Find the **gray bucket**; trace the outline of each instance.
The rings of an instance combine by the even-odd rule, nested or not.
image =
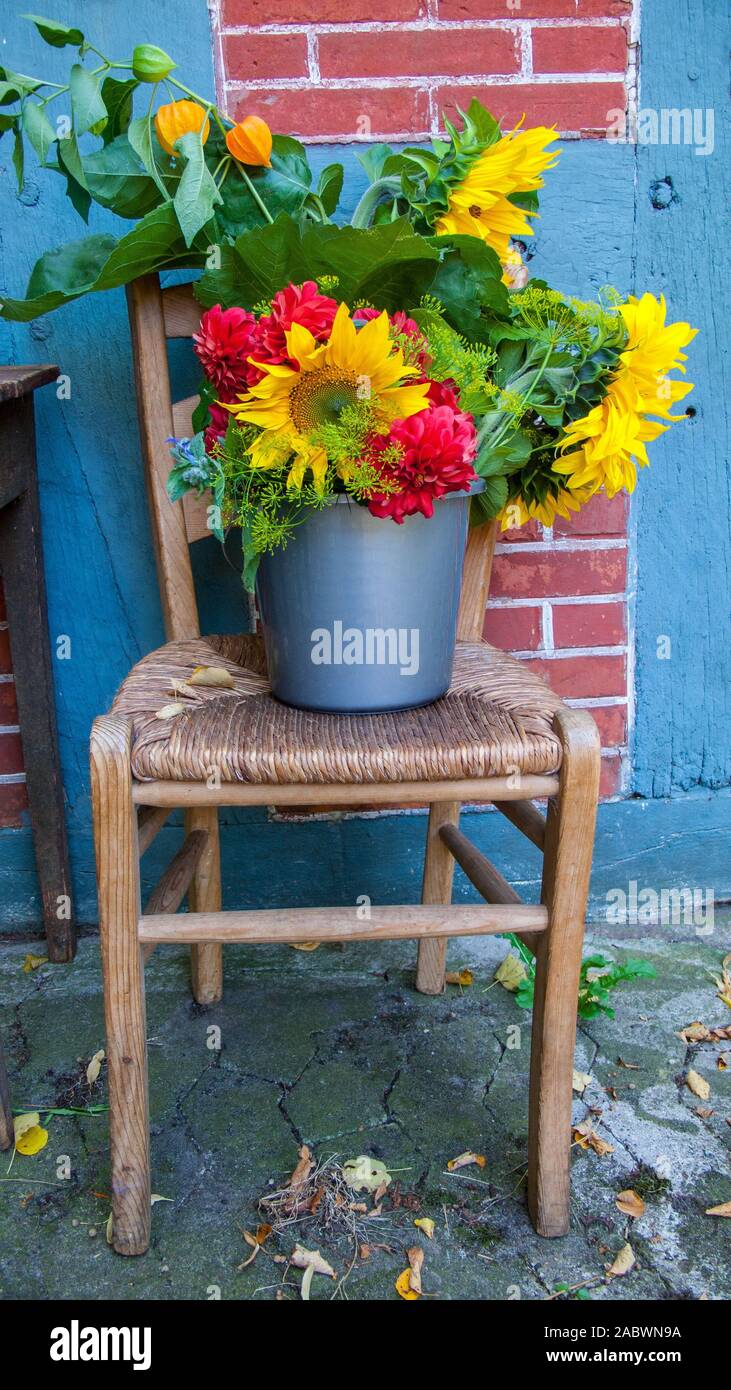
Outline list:
[[[433,517],[411,516],[398,526],[389,518],[374,518],[366,508],[345,495],[298,526],[284,549],[262,557],[258,572],[257,593],[273,695],[289,705],[330,712],[382,712],[427,704],[443,695],[450,684],[456,635],[456,625],[468,521],[469,495],[461,491],[436,500]],[[482,490],[483,483],[475,482],[472,491]]]

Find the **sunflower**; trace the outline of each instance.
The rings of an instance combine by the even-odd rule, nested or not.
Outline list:
[[[602,487],[610,498],[623,488],[633,492],[636,481],[636,465],[645,466],[649,463],[646,446],[669,427],[660,421],[676,421],[687,417],[672,414],[670,407],[685,397],[693,388],[692,384],[673,379],[667,374],[673,370],[685,371],[686,356],[682,351],[698,333],[684,322],[666,325],[666,301],[646,293],[639,299],[632,297],[618,308],[627,332],[627,341],[619,359],[621,364],[611,380],[605,398],[586,415],[565,427],[560,457],[553,463],[553,470],[564,477],[566,486],[573,492],[588,487],[591,494]]]
[[[437,220],[435,230],[440,234],[465,234],[478,237],[488,243],[497,253],[503,265],[508,263],[510,239],[533,235],[528,219],[536,215],[517,206],[509,200],[509,195],[535,191],[543,186],[542,172],[557,163],[558,151],[547,151],[546,146],[556,139],[555,128],[536,127],[528,130],[511,132],[483,151],[474,161],[463,180],[449,191],[448,198],[448,211]]]
[[[587,487],[571,491],[560,486],[555,493],[549,489],[542,500],[534,500],[528,501],[519,495],[511,499],[498,515],[501,531],[522,527],[531,519],[536,519],[544,527],[551,527],[558,515],[568,520],[572,512],[577,512],[591,496],[591,489]]]
[[[294,365],[254,362],[264,375],[261,381],[226,408],[241,422],[260,427],[260,432],[249,451],[253,467],[278,468],[292,458],[287,487],[299,489],[309,469],[316,487],[323,490],[327,467],[327,452],[307,438],[321,426],[337,421],[342,411],[367,397],[377,423],[386,427],[395,419],[403,419],[428,407],[428,381],[402,383],[407,378],[420,375],[416,367],[406,365],[402,351],[391,339],[389,319],[385,311],[357,330],[346,304],[339,304],[328,340],[320,344],[306,327],[295,322],[286,334],[287,356]]]

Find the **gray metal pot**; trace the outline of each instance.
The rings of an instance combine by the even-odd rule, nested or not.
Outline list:
[[[257,581],[257,592],[273,694],[288,705],[331,712],[369,712],[402,709],[426,704],[445,694],[451,678],[470,496],[461,491],[436,500],[432,519],[414,515],[398,526],[388,518],[374,518],[366,508],[344,495],[297,527],[286,548],[261,558]],[[482,482],[474,483],[472,492],[482,490]]]

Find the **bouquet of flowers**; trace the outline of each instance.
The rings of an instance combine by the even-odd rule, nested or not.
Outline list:
[[[323,169],[315,186],[302,144],[272,132],[256,113],[234,121],[180,81],[175,61],[155,45],[139,45],[128,60],[111,61],[76,28],[33,15],[36,31],[51,47],[79,50],[66,85],[0,68],[1,131],[14,139],[13,163],[21,186],[27,145],[42,165],[63,175],[68,195],[84,219],[93,200],[136,224],[126,235],[95,234],[45,253],[32,272],[25,299],[0,299],[0,314],[26,321],[87,293],[117,286],[149,271],[198,268],[195,291],[204,312],[193,346],[205,373],[192,438],[172,442],[171,498],[190,490],[213,493],[212,528],[221,538],[231,525],[242,528],[245,580],[251,586],[259,555],[285,543],[298,523],[343,491],[386,522],[431,513],[437,498],[482,483],[471,504],[473,522],[499,517],[503,528],[570,515],[596,493],[634,489],[637,467],[649,463],[646,446],[680,417],[672,411],[693,387],[677,378],[695,331],[686,323],[667,324],[664,298],[622,296],[609,287],[591,304],[557,292],[540,279],[528,282],[523,257],[545,172],[557,163],[556,131],[545,127],[505,130],[475,99],[430,147],[371,146],[359,157],[370,182],[347,225],[337,219],[344,171],[336,162]],[[65,95],[70,101],[72,120],[50,121],[49,104]],[[137,94],[144,96],[144,111],[134,115]]]

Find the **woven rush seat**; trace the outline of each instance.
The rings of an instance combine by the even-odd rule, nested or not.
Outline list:
[[[159,780],[204,781],[215,768],[221,781],[261,784],[353,784],[478,778],[519,774],[555,774],[561,763],[561,743],[550,725],[561,700],[520,661],[484,643],[457,643],[452,683],[445,698],[418,709],[378,714],[327,714],[288,707],[271,696],[261,637],[247,635],[207,637],[169,643],[146,656],[134,667],[118,691],[111,712],[133,718],[132,774],[139,781]],[[181,686],[197,666],[222,666],[231,673],[235,687]],[[161,719],[158,712],[175,700],[185,702],[185,711]]]

